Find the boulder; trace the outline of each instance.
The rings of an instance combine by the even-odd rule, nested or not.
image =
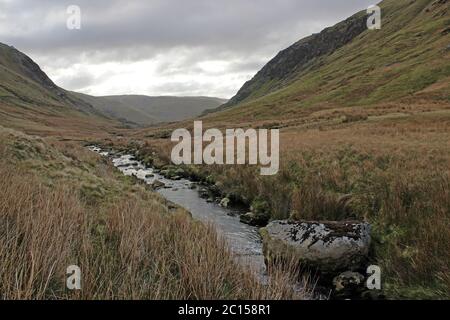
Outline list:
[[[311,267],[320,271],[324,274],[330,273],[335,275],[343,271],[354,271],[359,269],[364,266],[368,256],[371,237],[370,236],[370,224],[352,221],[336,222],[318,222],[300,221],[296,222],[284,220],[279,220],[270,222],[267,227],[260,230],[261,235],[263,239],[263,247],[265,258],[267,263],[283,260],[296,259],[302,267]]]

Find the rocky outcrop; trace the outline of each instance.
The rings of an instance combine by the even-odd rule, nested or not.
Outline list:
[[[309,68],[313,67],[315,62],[318,62],[320,57],[328,55],[351,41],[365,30],[367,30],[367,17],[364,12],[360,12],[344,21],[317,34],[312,35],[299,41],[288,48],[282,51],[261,69],[250,81],[246,82],[236,95],[228,102],[218,109],[224,109],[235,105],[251,97],[256,98],[274,91],[286,85],[295,78],[295,76]]]
[[[263,240],[263,248],[266,261],[268,263],[276,262],[280,260],[286,260],[295,259],[303,267],[310,267],[318,270],[325,274],[332,274],[336,275],[344,271],[352,271],[359,270],[366,262],[369,251],[370,241],[370,225],[366,223],[352,222],[312,222],[302,221],[298,222],[282,221],[273,221],[268,224],[266,228],[261,229],[261,233]]]

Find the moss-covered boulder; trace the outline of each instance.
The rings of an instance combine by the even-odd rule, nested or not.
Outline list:
[[[351,271],[360,270],[366,263],[369,252],[370,240],[370,225],[366,223],[354,222],[316,222],[300,221],[296,222],[284,220],[271,221],[266,227],[260,230],[261,235],[263,239],[263,247],[266,263],[271,263],[279,261],[295,259],[303,267],[310,267],[318,270],[325,274],[337,274],[343,271]]]

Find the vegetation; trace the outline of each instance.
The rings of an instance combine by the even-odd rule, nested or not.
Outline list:
[[[383,11],[383,25],[380,31],[366,31],[331,54],[320,57],[286,83],[266,83],[246,101],[229,109],[203,116],[204,127],[281,128],[281,169],[275,177],[261,177],[258,168],[249,166],[193,166],[186,168],[190,174],[216,185],[225,195],[253,206],[255,210],[269,214],[271,219],[341,220],[356,219],[369,221],[373,227],[373,262],[382,266],[384,289],[389,298],[450,298],[450,90],[448,1],[419,0],[411,1],[386,0],[381,3]],[[274,272],[269,286],[263,286],[247,271],[236,265],[226,247],[211,227],[193,221],[183,209],[169,210],[161,198],[117,174],[112,168],[80,146],[86,139],[139,149],[144,162],[159,166],[169,163],[172,144],[168,139],[173,128],[193,128],[190,121],[142,130],[125,130],[113,122],[65,100],[20,68],[8,51],[0,47],[0,101],[2,125],[45,138],[38,138],[0,127],[0,168],[2,193],[0,199],[0,292],[1,298],[156,299],[220,299],[299,298],[289,285],[292,274]],[[84,289],[77,293],[65,290],[66,267],[76,263],[82,267]]]
[[[449,5],[448,1],[420,0],[413,1],[403,0],[385,0],[380,3],[382,10],[382,28],[376,31],[366,30],[352,41],[331,54],[313,61],[307,69],[299,73],[290,80],[281,79],[279,85],[272,84],[268,87],[282,87],[272,92],[263,86],[251,95],[259,98],[246,101],[223,112],[207,115],[204,120],[217,125],[231,122],[251,125],[263,121],[272,121],[280,119],[297,123],[301,121],[305,115],[320,110],[355,106],[359,108],[381,107],[393,103],[404,105],[422,105],[449,104],[450,67],[448,63],[450,52],[447,47],[450,43],[450,21],[448,13]]]
[[[213,227],[196,222],[181,208],[169,210],[164,200],[156,194],[122,176],[97,156],[74,143],[34,138],[0,127],[1,182],[0,213],[0,298],[5,299],[291,299],[308,297],[310,291],[294,292],[291,285],[293,275],[274,270],[272,279],[266,287],[255,279],[252,273],[237,265],[224,243],[216,234]],[[71,291],[66,288],[66,267],[77,264],[82,270],[82,291]]]
[[[275,177],[261,177],[257,167],[241,166],[191,166],[191,174],[213,181],[225,195],[231,195],[250,205],[256,200],[268,203],[272,219],[342,220],[357,219],[369,221],[373,226],[373,259],[382,267],[385,293],[392,298],[450,298],[449,265],[450,261],[450,113],[449,24],[447,1],[400,1],[386,0],[381,3],[383,14],[383,25],[380,31],[365,31],[351,42],[327,56],[322,57],[279,90],[251,93],[259,98],[243,102],[229,109],[202,117],[204,127],[229,128],[281,128],[281,170]],[[180,127],[192,128],[192,123],[183,123],[134,134],[133,140],[144,139],[147,145],[157,148],[162,161],[169,161],[171,143],[164,139],[150,138],[158,136],[154,132]],[[277,86],[272,84],[260,90]]]

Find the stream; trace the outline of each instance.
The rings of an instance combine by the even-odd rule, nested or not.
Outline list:
[[[185,179],[177,180],[171,180],[166,178],[158,173],[154,169],[145,166],[132,155],[128,154],[121,155],[108,152],[96,146],[88,146],[90,150],[110,159],[115,167],[127,176],[134,176],[139,179],[150,185],[157,181],[164,183],[165,187],[155,190],[166,199],[186,209],[192,214],[193,218],[203,222],[212,224],[220,235],[225,239],[233,255],[238,263],[249,268],[264,282],[267,278],[262,249],[262,242],[257,227],[253,227],[240,222],[239,216],[244,213],[243,209],[235,208],[225,208],[216,203],[207,201],[200,196],[197,184]]]

